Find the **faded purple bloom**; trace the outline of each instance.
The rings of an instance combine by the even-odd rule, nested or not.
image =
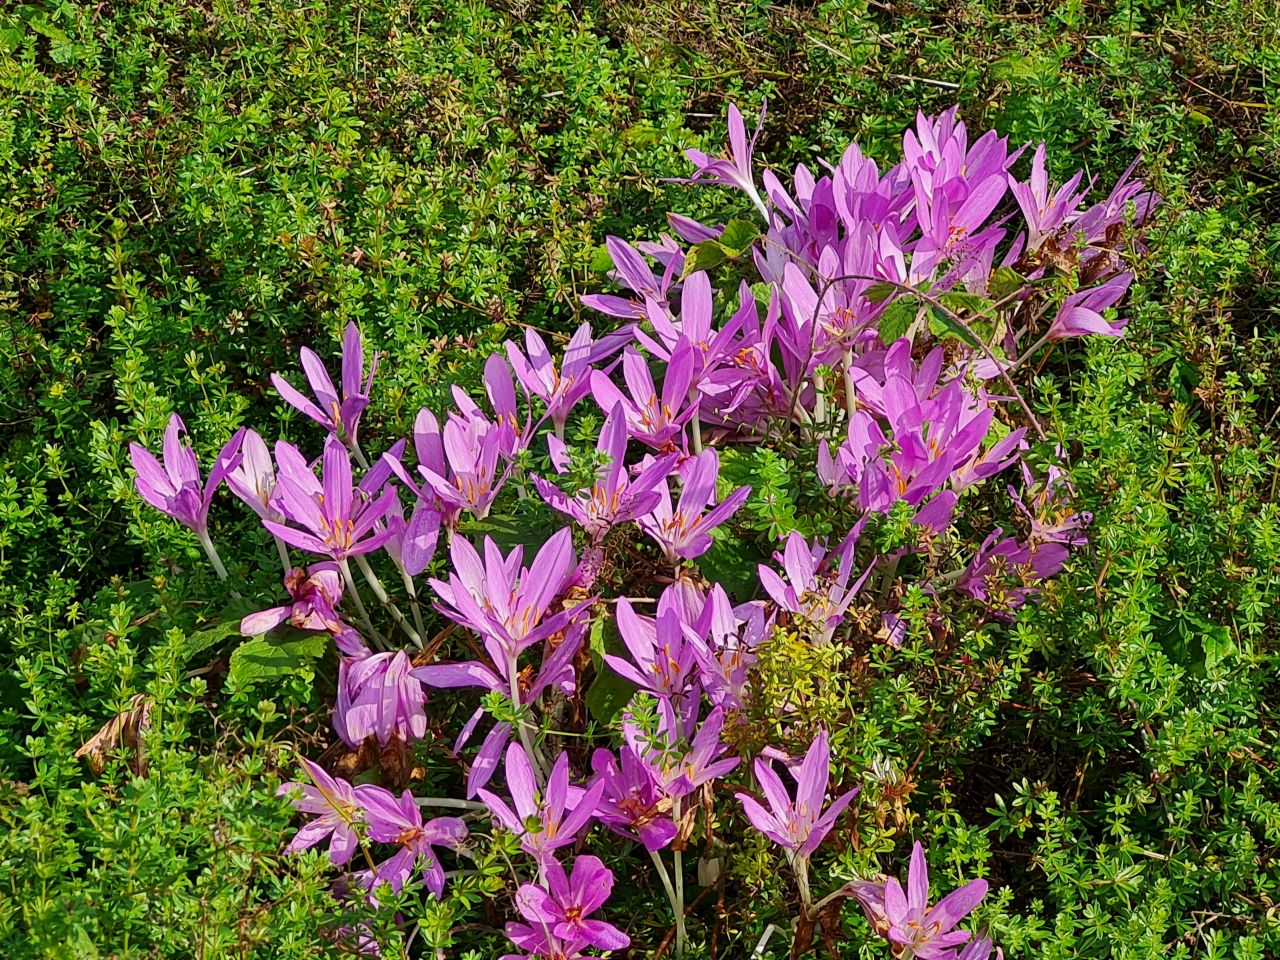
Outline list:
[[[362,383],[364,356],[360,332],[354,323],[348,323],[344,336],[341,367],[342,388],[340,397],[326,368],[314,351],[306,347],[301,349],[301,362],[315,399],[308,398],[276,373],[270,377],[277,391],[288,404],[326,428],[344,442],[354,447],[357,443],[359,421],[370,400],[371,385],[377,363],[376,352],[372,358],[367,376]]]
[[[347,781],[333,778],[318,765],[304,758],[299,760],[311,782],[286,782],[276,791],[279,796],[290,796],[292,807],[304,813],[315,815],[314,819],[305,824],[285,848],[285,853],[294,853],[307,849],[329,837],[329,857],[335,865],[342,866],[349,862],[359,845],[359,838],[356,827],[364,821],[364,806],[359,794],[361,788],[352,786]]]
[[[1122,336],[1129,318],[1125,317],[1110,323],[1102,315],[1104,311],[1118,302],[1126,293],[1133,278],[1133,273],[1125,272],[1113,276],[1098,286],[1070,294],[1064,300],[1047,333],[1049,339],[1061,339],[1092,334],[1117,337]]]
[[[554,851],[575,842],[578,835],[591,820],[604,788],[604,784],[598,782],[586,790],[569,784],[569,756],[562,752],[550,772],[545,793],[539,792],[532,765],[520,744],[512,742],[507,749],[505,770],[507,785],[515,810],[493,792],[481,789],[476,793],[503,826],[520,837],[522,849],[545,863]]]
[[[957,960],[989,960],[994,945],[990,939],[982,938],[971,941],[960,950]],[[1003,950],[995,947],[995,960],[1003,960]]]
[[[1011,537],[1002,538],[1003,530],[999,527],[987,537],[962,575],[954,584],[955,589],[985,603],[996,617],[1006,618],[1037,591],[1037,582],[1057,574],[1062,569],[1069,552],[1067,546],[1060,542],[1024,544]]]
[[[344,580],[337,564],[332,562],[313,563],[309,568],[292,568],[283,580],[292,600],[291,604],[271,608],[250,614],[241,620],[240,633],[250,636],[266,633],[286,623],[303,630],[326,631],[333,635],[341,651],[350,656],[364,657],[369,652],[358,634],[342,621],[336,610],[344,591]]]
[[[334,729],[348,746],[355,750],[366,738],[375,737],[380,745],[385,746],[395,737],[405,741],[421,739],[426,734],[425,696],[420,682],[411,672],[413,663],[403,651],[376,654],[359,659],[340,659],[338,691],[334,714]]]
[[[516,904],[522,916],[533,925],[540,925],[550,932],[550,936],[566,942],[570,951],[589,945],[602,950],[620,950],[630,945],[630,938],[616,927],[604,921],[589,918],[607,901],[612,889],[613,875],[598,858],[589,855],[576,858],[569,876],[555,858],[545,861],[546,888],[524,883],[516,893]]]
[[[677,563],[682,559],[693,559],[705,553],[712,545],[710,531],[733,515],[750,494],[750,488],[745,486],[739,488],[715,506],[707,509],[715,499],[719,465],[718,455],[714,449],[709,449],[693,457],[678,502],[673,508],[668,480],[664,479],[659,489],[660,501],[651,513],[638,521],[641,528],[661,546],[669,563]]]
[[[272,505],[295,526],[264,518],[263,523],[271,532],[290,545],[343,562],[349,557],[372,552],[385,544],[394,533],[379,523],[395,503],[394,491],[368,477],[358,486],[353,486],[350,453],[333,434],[326,438],[322,462],[322,479],[319,483],[297,449],[284,442],[277,443],[277,462],[279,469]]]
[[[676,835],[676,826],[671,817],[673,798],[661,785],[652,766],[644,762],[631,746],[625,744],[619,748],[617,759],[609,750],[598,748],[592,756],[592,767],[598,782],[605,786],[596,811],[597,819],[618,835],[637,840],[650,852],[660,850],[669,844]]]
[[[135,486],[142,498],[154,508],[185,525],[203,538],[207,538],[208,514],[214,493],[226,475],[237,463],[244,430],[237,431],[221,450],[207,479],[202,486],[200,469],[194,450],[180,439],[186,430],[185,424],[177,414],[173,414],[165,431],[162,448],[163,464],[151,453],[137,443],[129,443],[130,456],[136,473]]]
[[[633,479],[624,463],[629,431],[625,413],[620,403],[610,411],[601,430],[596,449],[605,459],[590,490],[571,498],[549,482],[539,477],[534,477],[534,484],[543,499],[554,509],[572,518],[596,541],[601,540],[614,526],[637,519],[651,511],[661,499],[656,487],[670,473],[677,455],[671,454],[649,461]]]
[[[384,882],[399,892],[413,875],[417,863],[421,860],[421,873],[426,886],[438,898],[443,894],[445,877],[435,847],[441,846],[456,850],[465,842],[468,832],[464,821],[455,817],[439,817],[424,823],[421,812],[410,791],[406,790],[398,798],[381,787],[371,786],[360,796],[365,806],[369,837],[374,841],[400,845],[400,850],[374,868],[355,875],[362,885],[371,890]]]
[[[834,826],[838,817],[859,791],[857,787],[843,794],[823,810],[830,771],[830,757],[826,731],[820,731],[808,750],[796,773],[797,783],[794,800],[768,761],[756,759],[754,766],[756,777],[768,803],[768,809],[750,795],[741,792],[737,795],[751,824],[795,856],[805,858],[811,856]]]
[[[957,947],[970,939],[970,933],[954,928],[980,904],[987,892],[987,882],[981,878],[973,880],[942,898],[937,904],[929,905],[928,871],[923,849],[917,841],[913,847],[906,892],[896,878],[889,878],[883,884],[866,882],[851,885],[850,892],[858,900],[877,931],[893,946],[895,952],[926,960],[955,960]]]

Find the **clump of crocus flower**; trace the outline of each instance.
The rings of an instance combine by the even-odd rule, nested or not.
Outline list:
[[[369,897],[420,886],[439,899],[446,891],[443,853],[469,856],[474,833],[514,834],[511,941],[525,958],[564,960],[628,948],[631,938],[599,915],[614,886],[613,872],[583,848],[611,834],[642,846],[671,905],[675,955],[687,945],[685,852],[696,836],[724,843],[722,797],[734,792],[750,827],[778,847],[792,869],[800,903],[797,937],[842,898],[856,898],[897,958],[988,960],[994,944],[957,928],[986,894],[977,879],[931,904],[923,849],[915,844],[905,887],[893,878],[850,883],[815,901],[811,867],[858,792],[828,796],[832,759],[827,731],[817,731],[797,761],[768,745],[747,771],[741,746],[803,727],[787,703],[763,703],[755,671],[780,627],[828,654],[857,637],[907,643],[906,584],[936,603],[974,604],[982,616],[1010,620],[1084,540],[1089,517],[1076,510],[1064,465],[1035,477],[1026,451],[1047,440],[1017,380],[1021,368],[1073,336],[1122,336],[1126,321],[1114,311],[1132,285],[1140,228],[1160,199],[1129,172],[1092,206],[1082,173],[1051,185],[1043,143],[1031,154],[1029,181],[1013,174],[1023,150],[991,131],[973,139],[955,110],[918,120],[903,136],[901,162],[884,170],[854,144],[822,171],[755,172],[756,132],[730,107],[728,147],[717,155],[690,149],[691,184],[727,186],[743,193],[759,221],[709,225],[672,215],[672,235],[649,241],[605,240],[619,291],[582,298],[615,328],[598,335],[582,323],[560,353],[533,329],[486,359],[480,384],[454,384],[449,411],[418,410],[410,434],[366,457],[362,430],[376,368],[354,323],[345,328],[338,385],[310,346],[300,352],[310,396],[276,373],[270,379],[285,402],[324,429],[318,443],[274,443],[244,428],[223,448],[205,479],[176,414],[165,431],[161,459],[132,443],[136,488],[145,501],[195,532],[220,578],[227,575],[209,534],[209,510],[222,479],[275,538],[289,600],[243,617],[241,631],[257,636],[286,626],[331,634],[339,650],[333,730],[368,781],[355,785],[303,759],[305,779],[281,789],[309,819],[285,848],[292,853],[326,842],[335,867],[364,863],[354,887]],[[751,488],[729,483],[734,447],[781,449],[832,505],[830,516],[800,518],[766,545],[742,519],[756,507]],[[455,768],[463,798],[432,798],[463,815],[426,818],[411,789],[393,794],[386,758],[419,751]],[[1000,476],[1021,478],[1006,488],[1020,524],[972,530],[968,492]],[[605,670],[635,691],[610,724],[581,722],[583,683]],[[736,592],[710,575],[753,536],[761,558],[754,583]],[[501,545],[484,524],[519,500],[518,546]],[[467,716],[447,750],[428,736]],[[713,267],[728,259],[755,276],[722,278]],[[396,574],[404,593],[383,586],[378,569]],[[533,538],[535,512],[557,531]],[[560,481],[538,464],[545,450]],[[362,927],[360,950],[376,948]]]

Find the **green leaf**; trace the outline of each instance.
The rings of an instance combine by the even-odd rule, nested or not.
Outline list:
[[[882,313],[878,325],[879,337],[886,346],[891,345],[905,335],[915,320],[919,310],[919,300],[912,296],[906,296],[895,301],[887,306]]]
[[[597,721],[606,725],[611,724],[630,701],[637,689],[635,685],[610,670],[606,666],[597,675],[586,694],[585,700],[590,715]]]
[[[526,562],[532,558],[527,555],[528,548],[540,548],[556,530],[549,514],[540,514],[514,517],[491,516],[483,520],[472,520],[462,524],[460,530],[471,539],[477,540],[485,536],[489,537],[506,553],[518,546],[526,547]]]
[[[759,228],[754,222],[734,219],[729,221],[719,239],[719,243],[730,257],[737,257],[748,251],[751,246],[759,236]]]
[[[993,301],[983,297],[962,291],[950,291],[938,297],[939,302],[957,314],[965,311],[987,316],[994,306]]]
[[[716,240],[707,240],[693,246],[686,256],[681,278],[686,278],[695,272],[708,270],[722,263],[729,258],[729,252]]]
[[[962,324],[950,316],[933,307],[929,313],[929,328],[931,333],[940,339],[956,339],[975,349],[980,349],[982,345],[978,339]]]
[[[1005,266],[995,269],[988,283],[988,289],[992,297],[998,300],[1004,299],[1027,284],[1027,279],[1011,267]]]
[[[210,625],[188,634],[184,647],[186,657],[191,658],[233,636],[240,636],[240,623],[245,616],[260,609],[260,605],[246,597],[233,601],[217,614]]]
[[[11,19],[0,23],[0,53],[11,54],[20,48],[25,32],[23,25]]]
[[[327,635],[288,628],[268,636],[260,634],[239,645],[231,655],[229,675],[232,680],[243,685],[251,685],[260,681],[295,673],[302,667],[324,654],[329,641]]]
[[[864,297],[872,303],[878,304],[888,299],[901,289],[899,286],[886,282],[879,282],[874,284],[865,291]]]
[[[600,274],[605,274],[612,270],[614,265],[610,254],[606,245],[602,244],[592,248],[589,263],[589,268],[592,272]]]

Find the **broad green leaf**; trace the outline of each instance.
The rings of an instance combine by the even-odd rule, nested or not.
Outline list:
[[[634,685],[614,672],[604,665],[586,693],[585,701],[590,715],[599,723],[607,725],[613,722],[630,701],[637,689]]]
[[[193,657],[233,636],[240,636],[240,623],[245,616],[260,609],[261,605],[247,598],[241,598],[230,603],[214,617],[211,624],[187,635],[185,647],[186,657]]]
[[[992,297],[999,301],[1009,296],[1027,284],[1026,279],[1011,267],[1005,266],[996,269],[992,274],[988,284],[988,289]]]
[[[938,301],[955,313],[968,312],[986,316],[994,306],[993,301],[977,295],[961,291],[950,291],[938,297]]]
[[[231,655],[229,677],[238,684],[249,685],[276,677],[290,675],[324,654],[329,641],[326,634],[300,631],[291,628],[270,634],[256,636],[239,645]]]
[[[929,328],[931,333],[940,339],[957,339],[969,346],[980,349],[982,345],[972,333],[962,324],[950,316],[933,307],[929,312]]]
[[[731,255],[717,240],[707,240],[693,246],[686,256],[682,276],[687,277],[696,272],[708,270],[724,262]]]
[[[602,244],[593,248],[590,255],[589,268],[594,273],[604,274],[612,270],[614,265],[607,247]]]
[[[759,228],[754,222],[734,219],[729,221],[719,239],[719,243],[730,257],[740,256],[747,251],[759,236]]]
[[[891,345],[904,336],[916,318],[919,310],[919,302],[916,297],[908,296],[894,301],[885,308],[880,317],[878,327],[880,338],[886,346]]]
[[[886,282],[879,282],[874,284],[865,291],[864,297],[872,303],[878,304],[886,300],[902,289],[897,285]]]

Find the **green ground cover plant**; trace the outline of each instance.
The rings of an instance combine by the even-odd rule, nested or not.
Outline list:
[[[217,500],[210,523],[231,578],[212,577],[196,537],[150,509],[135,492],[128,442],[157,447],[172,412],[184,416],[205,466],[242,425],[314,447],[314,425],[274,400],[269,374],[292,374],[301,345],[330,358],[350,321],[383,356],[362,430],[367,437],[409,436],[419,407],[446,408],[453,382],[477,388],[489,353],[533,328],[560,345],[591,313],[579,298],[611,288],[604,238],[654,239],[670,211],[713,224],[751,215],[740,195],[667,183],[690,172],[682,148],[721,149],[729,101],[751,117],[768,101],[756,160],[780,173],[838,156],[852,139],[887,167],[914,117],[956,104],[970,129],[1045,144],[1055,183],[1082,166],[1107,189],[1132,161],[1163,198],[1122,313],[1131,318],[1124,339],[1089,338],[1035,359],[1018,380],[1051,445],[1062,446],[1079,508],[1093,514],[1088,543],[1009,625],[950,610],[946,632],[832,658],[783,638],[760,653],[761,695],[829,728],[836,782],[863,790],[823,857],[833,881],[884,871],[904,878],[913,839],[925,841],[937,893],[982,875],[991,891],[972,921],[1013,957],[1264,957],[1276,951],[1277,748],[1275,743],[1276,391],[1280,39],[1265,4],[548,4],[207,4],[149,0],[120,5],[31,4],[0,12],[0,307],[4,312],[0,399],[0,594],[5,672],[0,682],[0,942],[7,957],[340,956],[354,945],[333,931],[363,924],[389,955],[490,957],[504,953],[508,843],[500,838],[439,901],[388,897],[375,915],[336,895],[325,855],[282,852],[299,824],[277,787],[330,747],[336,658],[243,653],[238,617],[281,597],[276,546],[256,518]],[[788,956],[797,900],[783,856],[766,841],[728,851],[691,919],[687,957],[746,957],[774,924],[761,956]],[[816,533],[811,478],[765,450],[721,470],[754,490],[733,528],[761,540]],[[606,908],[641,957],[675,950],[659,874],[643,865]],[[812,946],[816,955],[884,956],[868,922],[848,906],[841,937]],[[458,774],[427,751],[410,757],[417,794]],[[593,448],[600,420],[569,441]],[[723,816],[744,823],[727,790]]]

